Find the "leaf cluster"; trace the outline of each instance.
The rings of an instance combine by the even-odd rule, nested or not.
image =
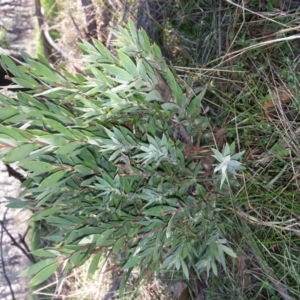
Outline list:
[[[199,274],[204,270],[217,274],[218,262],[226,269],[225,252],[235,258],[234,252],[227,246],[226,235],[215,201],[209,201],[199,173],[204,170],[201,163],[186,156],[184,150],[186,143],[194,143],[209,121],[200,116],[203,88],[190,88],[189,84],[181,81],[167,65],[157,45],[151,44],[145,30],[137,31],[132,21],[127,28],[120,28],[116,31],[115,56],[98,41],[94,40],[94,46],[82,40],[80,46],[85,56],[87,67],[84,73],[72,74],[64,69],[56,70],[41,57],[39,63],[23,52],[24,62],[16,62],[2,54],[0,64],[13,74],[14,87],[28,88],[29,92],[19,92],[14,99],[0,94],[0,157],[7,163],[17,162],[29,174],[24,184],[23,200],[11,198],[9,206],[29,208],[33,211],[32,221],[44,220],[56,230],[44,238],[53,243],[53,247],[37,250],[32,254],[42,257],[43,261],[29,268],[23,275],[34,275],[30,285],[36,285],[47,279],[62,264],[65,271],[83,264],[92,256],[89,273],[93,274],[97,270],[100,259],[103,255],[122,254],[120,265],[128,274],[137,266],[142,275],[150,268],[153,272],[169,270],[181,270],[188,279],[191,267]]]

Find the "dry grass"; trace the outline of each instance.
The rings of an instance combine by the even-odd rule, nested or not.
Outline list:
[[[93,6],[88,6],[93,9],[88,12],[82,7],[81,1],[74,1],[71,6],[69,1],[61,0],[57,0],[56,3],[59,8],[60,13],[56,17],[51,23],[48,30],[54,30],[59,33],[60,38],[55,41],[63,54],[63,63],[68,70],[72,72],[82,69],[82,55],[78,45],[78,39],[86,40],[90,37],[88,32],[89,20],[87,20],[88,16],[92,15],[92,20],[96,20],[96,32],[92,37],[99,40],[108,47],[109,47],[113,37],[109,29],[115,28],[127,21],[129,17],[135,18],[137,6],[133,0],[129,2],[116,0],[108,1],[107,0],[101,1],[93,0]]]
[[[77,299],[86,300],[110,299],[115,296],[119,300],[118,289],[122,274],[115,271],[120,270],[114,263],[114,259],[110,259],[106,262],[102,260],[97,271],[93,276],[88,276],[89,266],[92,260],[90,259],[80,267],[76,268],[69,273],[64,277],[64,272],[56,273],[56,278],[52,278],[46,285],[34,291],[33,295],[36,295],[40,299],[49,299],[49,297],[64,300],[79,300]],[[160,299],[171,300],[177,298],[187,288],[186,284],[178,280],[172,281],[172,284],[163,281],[159,278],[155,277],[147,281],[140,281],[139,276],[139,272],[133,271],[131,277],[127,283],[127,287],[125,292],[122,297],[123,300],[129,299],[144,300]],[[55,292],[49,292],[55,290]]]

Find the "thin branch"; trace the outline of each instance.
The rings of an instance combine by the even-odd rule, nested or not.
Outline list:
[[[4,257],[3,253],[3,249],[2,245],[3,245],[4,228],[4,223],[6,216],[6,214],[8,210],[8,208],[7,208],[4,214],[3,219],[0,223],[1,227],[0,245],[0,253],[2,265],[2,270],[7,283],[9,287],[12,299],[13,300],[15,300],[15,297],[10,280],[6,272]]]
[[[54,41],[49,33],[48,25],[45,20],[45,18],[43,18],[43,28],[44,36],[47,41],[51,47],[59,53],[65,58],[69,57],[68,56],[68,54],[61,49]]]
[[[30,262],[34,263],[36,262],[32,254],[26,251],[16,240],[7,229],[3,221],[4,220],[0,221],[0,224],[4,230],[7,235],[8,235],[12,242],[12,245],[17,247],[30,261]]]

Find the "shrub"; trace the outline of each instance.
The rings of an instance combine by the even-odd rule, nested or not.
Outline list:
[[[92,256],[89,273],[94,274],[103,255],[121,254],[119,263],[126,272],[122,280],[122,287],[133,268],[138,267],[142,275],[167,270],[181,270],[187,279],[192,268],[198,275],[203,271],[217,275],[219,262],[226,269],[225,254],[236,257],[226,239],[226,229],[221,218],[215,195],[208,194],[203,183],[210,180],[218,190],[220,179],[204,168],[200,158],[202,153],[198,143],[209,126],[207,118],[201,114],[201,102],[206,88],[193,87],[192,80],[182,81],[164,61],[160,50],[155,44],[151,44],[145,30],[137,31],[133,23],[129,21],[128,28],[118,28],[114,56],[98,41],[94,40],[94,46],[84,41],[79,43],[87,63],[85,73],[71,74],[65,69],[55,70],[42,57],[38,63],[26,54],[22,53],[25,62],[17,66],[10,57],[2,56],[1,65],[13,74],[14,88],[25,87],[28,92],[18,92],[16,99],[0,95],[0,153],[5,163],[17,162],[29,174],[24,184],[23,200],[10,198],[10,207],[21,207],[33,210],[33,221],[44,220],[56,230],[44,238],[54,243],[52,247],[35,250],[32,254],[44,258],[25,271],[22,275],[34,275],[29,284],[37,285],[53,274],[60,264],[65,271],[81,265]],[[215,155],[222,162],[223,157],[215,150]],[[230,171],[234,174],[234,166],[238,165],[235,160]],[[232,147],[223,155],[232,154]],[[222,164],[223,179],[226,173]]]

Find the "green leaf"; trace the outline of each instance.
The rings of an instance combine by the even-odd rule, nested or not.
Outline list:
[[[122,52],[120,51],[118,51],[118,53],[120,60],[122,63],[122,64],[128,73],[137,78],[139,74],[138,73],[136,65],[133,62],[131,58]]]
[[[241,151],[243,152],[240,152],[231,156],[231,160],[238,160],[242,157],[245,152],[246,151]]]
[[[40,161],[28,161],[21,164],[22,168],[26,169],[35,173],[36,174],[40,174],[52,171],[54,168],[55,170],[55,166],[49,163],[44,162]]]
[[[9,123],[15,124],[20,123],[24,121],[28,121],[32,116],[35,119],[40,119],[42,116],[42,112],[36,110],[32,110],[25,114],[21,113],[23,114],[16,115],[8,119],[6,119],[6,122]]]
[[[146,215],[153,216],[162,217],[164,212],[170,211],[174,210],[174,207],[166,206],[154,206],[156,207],[152,207],[146,210],[145,213]]]
[[[97,270],[99,266],[99,262],[102,256],[102,252],[100,250],[98,253],[94,255],[90,264],[88,271],[88,276],[90,277],[94,275],[94,274]]]
[[[147,94],[145,99],[148,101],[161,101],[161,97],[160,93],[156,90],[153,90]]]
[[[80,245],[82,245],[91,244],[95,242],[98,236],[99,235],[93,234],[89,235],[88,235],[81,239],[78,243]]]
[[[15,76],[21,76],[21,74],[18,69],[18,68],[15,63],[14,63],[12,59],[11,59],[7,56],[2,54],[1,57],[1,58],[4,63],[8,68],[11,73]]]
[[[99,40],[93,39],[93,42],[98,51],[106,58],[110,60],[112,62],[116,61],[115,60],[114,56],[111,53]]]
[[[3,133],[9,136],[10,136],[17,141],[22,142],[28,142],[28,140],[31,136],[27,131],[25,134],[24,130],[21,130],[16,128],[0,125],[0,133]],[[25,137],[27,136],[28,138]]]
[[[87,175],[95,174],[93,173],[95,172],[91,169],[83,165],[77,165],[73,168],[77,171],[86,176]]]
[[[221,153],[216,149],[212,149],[214,148],[210,149],[213,151],[214,155],[211,155],[218,160],[218,161],[222,163],[223,162],[225,158],[222,154],[223,153]]]
[[[135,256],[131,256],[124,265],[123,268],[124,269],[129,269],[134,267],[141,261],[143,257]]]
[[[230,256],[234,258],[238,257],[237,256],[234,251],[230,248],[222,244],[218,243],[217,242],[217,247],[222,250],[222,251],[226,253]]]
[[[52,252],[47,251],[49,250],[41,249],[37,249],[32,251],[31,250],[31,254],[34,256],[36,256],[48,258],[53,258],[58,256],[59,252],[54,250],[51,250],[57,253],[56,254]]]
[[[151,47],[152,53],[157,61],[163,60],[162,59],[162,53],[160,48],[155,44],[154,43]]]
[[[69,171],[67,170],[61,170],[57,172],[53,174],[52,174],[46,178],[40,183],[40,187],[53,187],[58,181],[64,177],[64,175]]]
[[[9,153],[5,156],[4,160],[6,163],[17,162],[15,161],[20,161],[28,156],[31,152],[37,148],[36,145],[32,144],[24,144],[14,149]]]
[[[125,70],[120,68],[116,66],[106,64],[102,64],[101,66],[102,68],[110,73],[123,81],[125,82],[123,83],[128,83],[134,80],[134,77],[126,71]]]
[[[145,30],[141,29],[138,34],[140,43],[144,51],[148,52],[149,54],[151,47],[151,46],[149,38]]]
[[[69,227],[74,225],[74,222],[69,220],[65,218],[58,217],[52,216],[50,216],[45,219],[50,223],[61,226],[61,227],[65,225],[65,226]]]
[[[68,140],[67,139],[57,135],[45,135],[37,137],[36,136],[36,140],[44,144],[47,144],[56,147],[58,147],[66,145],[68,142]]]
[[[200,114],[202,107],[202,100],[206,92],[207,86],[205,86],[205,87],[201,93],[193,98],[190,103],[187,109],[187,111],[191,119],[193,120],[200,115]]]
[[[0,107],[0,120],[5,120],[20,113],[21,112],[17,109],[13,107],[9,107],[9,106],[7,107]]]
[[[111,236],[115,230],[113,229],[109,229],[105,231],[98,237],[96,244],[98,245],[96,246],[102,246],[105,241],[110,237],[111,237]]]
[[[58,268],[59,264],[60,263],[56,262],[47,266],[38,273],[30,280],[29,285],[30,287],[35,286],[43,282],[48,279],[51,275],[53,275],[57,268]]]
[[[121,249],[124,247],[126,239],[126,236],[124,236],[120,237],[115,243],[112,251],[114,254],[119,254]]]
[[[19,198],[9,197],[5,197],[9,202],[6,206],[6,207],[11,208],[25,208],[27,206],[27,202],[26,202],[23,200],[17,199]]]
[[[168,223],[168,225],[166,231],[166,237],[167,239],[171,237],[172,233],[173,222],[176,215],[174,214],[170,219]]]
[[[30,95],[27,94],[23,92],[19,92],[17,95],[18,98],[21,103],[27,102],[26,103],[33,107],[38,108],[41,110],[47,110],[46,106],[41,103],[42,102],[36,99]]]
[[[144,82],[148,82],[147,74],[146,69],[143,63],[143,59],[139,59],[137,63],[137,70],[139,75],[142,79]]]
[[[214,275],[217,276],[218,276],[217,266],[216,265],[215,261],[211,261],[211,267]]]
[[[186,279],[189,280],[189,272],[187,266],[185,262],[182,258],[180,258],[182,270],[184,275],[185,275]]]
[[[11,79],[16,83],[22,87],[26,88],[33,89],[39,84],[35,83],[34,83],[28,80],[26,80],[22,78],[19,78],[15,77]]]
[[[74,138],[74,137],[71,133],[65,126],[60,123],[54,120],[50,119],[48,119],[44,118],[43,120],[46,128],[51,131],[58,131],[58,132],[63,134],[66,137]]]
[[[204,185],[198,184],[196,184],[196,188],[197,194],[199,194],[200,197],[205,198],[206,194],[206,189],[202,186]]]
[[[136,27],[135,23],[131,20],[128,21],[128,26],[132,37],[135,44],[137,45],[138,41],[138,36]]]
[[[36,221],[41,220],[50,215],[54,215],[57,212],[61,211],[61,207],[54,207],[46,209],[45,208],[37,214],[32,217],[31,219],[32,221]]]
[[[178,111],[178,105],[176,103],[168,102],[167,103],[163,103],[161,106],[164,110],[169,111]]]
[[[234,148],[233,151],[231,151],[232,146],[235,148],[235,143],[233,142],[229,147],[229,145],[227,142],[226,144],[222,152],[222,153],[224,157],[230,155],[231,153],[232,152],[235,150]]]
[[[72,156],[77,153],[73,153],[74,151],[83,145],[83,143],[79,142],[72,142],[58,148],[56,151],[57,154],[66,155]]]
[[[4,145],[2,144],[13,146],[11,147],[16,147],[18,146],[18,142],[16,140],[9,136],[4,134],[0,134],[0,145]]]
[[[33,60],[29,60],[29,64],[37,71],[39,75],[45,76],[46,78],[51,80],[54,83],[58,81],[58,80],[53,71],[51,70],[46,66],[38,62]]]
[[[51,258],[40,261],[29,267],[19,275],[22,276],[31,276],[36,274],[46,267],[54,263],[56,263],[56,259],[49,259]]]

